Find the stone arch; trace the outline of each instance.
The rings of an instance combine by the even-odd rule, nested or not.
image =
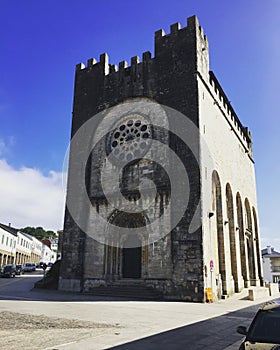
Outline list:
[[[146,274],[148,266],[148,246],[147,244],[148,240],[147,236],[132,237],[127,234],[122,236],[118,235],[118,230],[114,230],[113,234],[107,229],[106,236],[106,243],[104,247],[104,275],[107,280],[114,280],[122,278],[140,278]],[[143,213],[128,213],[116,210],[108,218],[109,223],[115,226],[130,228],[142,227],[147,225],[148,219]],[[125,243],[129,242],[133,238],[133,242],[138,241],[138,247],[125,248]]]
[[[250,205],[248,198],[246,198],[245,201],[245,226],[246,230],[252,232],[252,221]]]
[[[237,292],[239,291],[238,282],[238,277],[237,258],[236,235],[235,231],[234,210],[234,206],[232,192],[231,187],[229,183],[227,183],[226,188],[226,203],[227,217],[229,233],[230,250],[231,268],[232,274],[234,279],[235,287],[235,291]]]
[[[249,271],[249,277],[251,281],[256,279],[255,268],[254,246],[253,236],[252,217],[250,204],[248,198],[246,198],[245,201],[245,235],[247,251],[247,255]]]
[[[215,214],[216,218],[216,236],[218,252],[218,261],[216,264],[218,267],[217,276],[216,280],[218,297],[220,297],[226,290],[226,272],[225,251],[225,247],[223,225],[222,198],[221,184],[219,175],[218,175],[217,171],[213,171],[212,176],[212,208]]]
[[[244,282],[248,283],[246,282],[250,279],[248,277],[247,264],[246,255],[245,240],[245,236],[243,214],[243,207],[241,197],[239,191],[236,196],[237,219],[239,237],[240,253],[241,271]]]
[[[252,207],[253,221],[254,234],[255,242],[256,253],[257,261],[258,273],[258,277],[261,283],[262,286],[263,284],[263,280],[261,263],[260,248],[260,243],[258,227],[258,222],[256,210],[254,207]]]

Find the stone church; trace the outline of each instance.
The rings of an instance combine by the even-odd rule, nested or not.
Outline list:
[[[123,61],[117,66],[109,63],[108,54],[102,54],[99,61],[89,59],[86,66],[78,63],[76,69],[66,207],[62,246],[62,257],[59,284],[59,290],[112,294],[125,286],[129,290],[141,293],[146,289],[160,295],[165,299],[204,302],[206,298],[206,291],[211,291],[215,300],[225,297],[249,287],[263,285],[254,164],[251,133],[240,121],[215,75],[209,68],[208,41],[196,16],[188,18],[186,27],[181,28],[179,23],[171,25],[169,35],[160,30],[155,33],[154,57],[150,52],[143,53],[141,61],[138,56],[132,57],[130,65]]]

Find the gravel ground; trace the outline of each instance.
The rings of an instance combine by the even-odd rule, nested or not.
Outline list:
[[[36,315],[16,313],[14,312],[2,311],[0,314],[0,349],[19,350],[56,350],[56,346],[65,345],[65,349],[67,349],[67,345],[83,338],[99,336],[107,334],[118,334],[119,326],[117,325],[103,324],[98,324],[90,322],[77,320],[72,320],[61,318],[49,317],[41,315]]]

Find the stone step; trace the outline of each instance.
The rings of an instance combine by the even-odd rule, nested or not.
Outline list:
[[[249,293],[248,288],[245,288],[243,289],[239,292],[237,294],[237,292],[229,296],[229,299],[232,300],[243,300],[248,299],[249,295]]]
[[[253,301],[259,299],[266,298],[270,296],[269,289],[270,288],[262,287],[254,287],[254,286],[249,288],[249,300]]]
[[[102,286],[91,289],[87,294],[98,296],[115,297],[125,298],[135,300],[135,299],[144,300],[163,300],[162,294],[158,292],[151,288],[147,287],[143,285],[126,285],[122,286],[118,285],[111,285],[109,286]]]
[[[112,285],[117,286],[137,286],[141,285],[145,286],[145,284],[143,280],[139,279],[126,278],[124,279],[117,280],[113,282],[112,281]]]
[[[228,298],[230,300],[254,300],[263,298],[269,296],[269,288],[257,286],[252,286],[248,288],[244,288],[241,292],[232,294],[233,295],[227,296],[224,299]]]

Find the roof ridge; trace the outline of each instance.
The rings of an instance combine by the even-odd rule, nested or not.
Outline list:
[[[0,227],[6,231],[14,235],[17,235],[17,232],[20,230],[13,227],[9,226],[8,226],[4,224],[0,223]]]

